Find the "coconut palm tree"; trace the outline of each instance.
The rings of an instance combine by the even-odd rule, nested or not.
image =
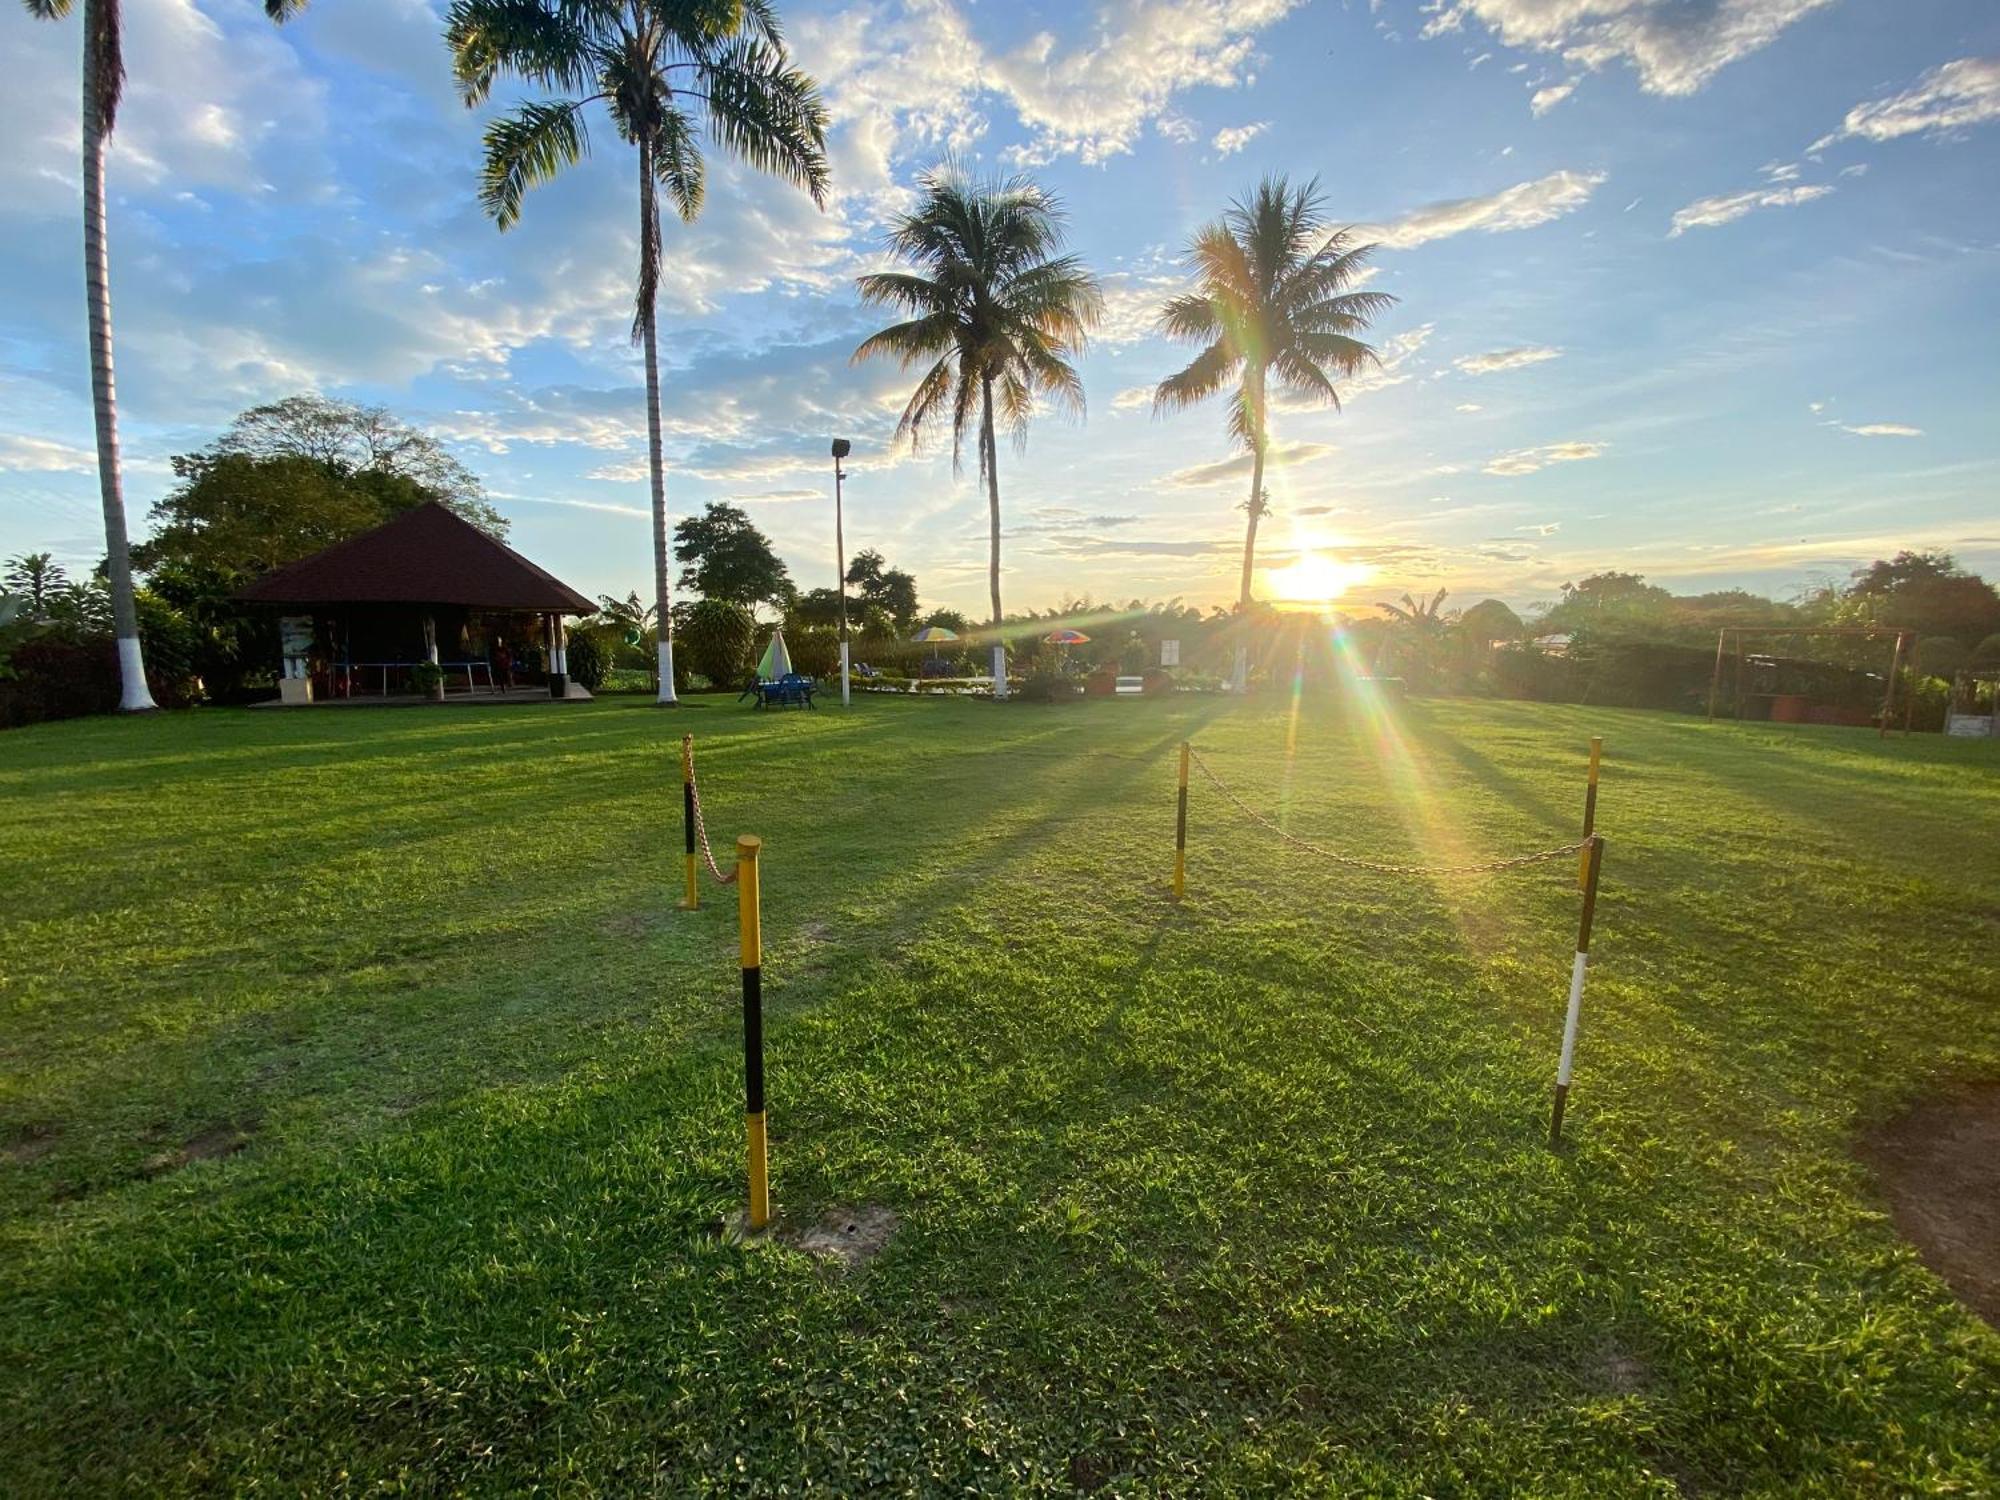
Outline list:
[[[879,355],[926,367],[899,421],[898,436],[915,444],[939,419],[950,423],[954,470],[960,466],[964,439],[976,427],[979,469],[989,503],[992,658],[996,697],[1007,693],[1000,576],[1000,495],[997,471],[996,414],[1023,448],[1029,421],[1040,399],[1080,417],[1085,405],[1081,382],[1072,363],[1103,311],[1100,285],[1076,256],[1058,254],[1063,241],[1062,211],[1056,198],[1024,177],[979,182],[949,163],[921,177],[918,207],[897,222],[887,242],[893,256],[910,269],[864,275],[856,281],[862,300],[909,314],[865,340],[852,355],[855,362]]]
[[[1356,244],[1346,230],[1329,231],[1316,179],[1294,190],[1283,176],[1264,179],[1248,200],[1236,200],[1221,218],[1196,233],[1186,255],[1197,289],[1169,300],[1159,317],[1162,334],[1203,348],[1185,368],[1161,381],[1155,391],[1155,414],[1189,407],[1235,384],[1228,425],[1234,441],[1250,455],[1251,472],[1239,607],[1250,607],[1258,523],[1267,508],[1263,475],[1269,448],[1269,399],[1272,376],[1293,397],[1340,407],[1336,376],[1351,376],[1376,360],[1375,350],[1357,337],[1396,300],[1385,293],[1354,290],[1375,246]],[[1239,690],[1247,678],[1247,647],[1237,647],[1236,679]]]
[[[517,222],[526,189],[549,180],[587,155],[586,110],[602,102],[619,137],[637,150],[640,226],[634,338],[643,345],[653,530],[660,703],[674,703],[672,624],[655,312],[661,264],[660,192],[685,222],[698,216],[704,197],[704,139],[762,170],[804,189],[823,208],[829,177],[825,148],[826,117],[813,79],[791,66],[770,0],[455,0],[446,28],[462,97],[469,108],[484,103],[496,78],[506,73],[558,96],[521,104],[487,128],[481,203],[503,231]]]
[[[121,675],[121,708],[131,713],[155,708],[147,683],[138,626],[120,465],[113,360],[106,204],[106,157],[124,81],[119,0],[83,0],[82,131],[83,228],[87,318],[98,469],[107,548],[107,566]],[[56,20],[68,16],[74,0],[24,0],[29,13],[40,19]]]

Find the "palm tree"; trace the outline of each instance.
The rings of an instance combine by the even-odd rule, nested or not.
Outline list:
[[[43,618],[53,597],[67,587],[69,581],[64,569],[54,562],[52,553],[22,553],[0,565],[0,584],[23,602],[31,618]]]
[[[887,242],[893,257],[912,269],[864,275],[856,282],[863,301],[903,311],[909,318],[876,332],[854,351],[854,362],[878,355],[895,356],[905,368],[928,364],[898,423],[898,436],[916,444],[929,425],[942,416],[951,426],[954,470],[960,466],[964,437],[976,421],[980,477],[986,484],[989,512],[993,671],[996,697],[1007,694],[1000,577],[1000,497],[997,473],[996,408],[1021,448],[1039,398],[1080,417],[1085,405],[1081,382],[1072,363],[1103,311],[1100,285],[1075,255],[1062,255],[1062,212],[1057,199],[1024,177],[977,182],[950,163],[921,177],[919,206],[896,223]]]
[[[672,625],[655,311],[661,263],[660,191],[685,222],[698,216],[704,197],[703,135],[739,159],[804,189],[823,208],[829,177],[825,148],[826,117],[814,81],[790,64],[770,0],[457,0],[448,15],[447,33],[462,97],[469,108],[485,101],[497,76],[510,74],[560,97],[525,103],[487,128],[481,203],[503,231],[518,221],[524,193],[586,156],[585,110],[602,102],[618,135],[637,149],[640,225],[634,337],[644,348],[659,664],[658,702],[674,703]]]
[[[109,280],[106,202],[106,157],[124,81],[119,0],[83,0],[82,157],[84,254],[95,435],[115,634],[121,669],[121,709],[132,713],[156,708],[146,681],[136,610],[118,445]],[[29,13],[39,19],[54,20],[68,16],[74,0],[24,0]]]
[[[1262,181],[1248,201],[1237,200],[1221,218],[1197,232],[1186,255],[1198,289],[1170,300],[1160,313],[1159,329],[1170,338],[1203,346],[1186,368],[1158,383],[1154,405],[1156,414],[1193,405],[1235,384],[1229,424],[1232,437],[1252,458],[1239,607],[1249,609],[1258,523],[1268,507],[1263,476],[1269,447],[1268,394],[1272,375],[1293,396],[1340,407],[1334,376],[1351,376],[1378,359],[1373,348],[1355,337],[1397,300],[1385,293],[1353,290],[1375,246],[1355,244],[1347,230],[1329,232],[1316,179],[1295,190],[1282,175]],[[1236,648],[1236,685],[1242,689],[1247,677],[1247,646]]]

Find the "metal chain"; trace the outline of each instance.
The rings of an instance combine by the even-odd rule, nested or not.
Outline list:
[[[1291,834],[1245,804],[1208,766],[1190,744],[1189,750],[1192,760],[1211,784],[1243,815],[1298,849],[1346,867],[1386,875],[1467,875],[1500,872],[1566,857],[1574,857],[1591,845],[1588,839],[1561,847],[1483,863],[1439,866],[1403,865],[1361,859],[1331,851]]]
[[[683,757],[686,780],[693,792],[692,801],[698,843],[709,872],[718,884],[727,885],[736,882],[737,872],[732,869],[726,876],[717,865],[706,831],[698,784],[694,770],[691,737],[683,740]]]

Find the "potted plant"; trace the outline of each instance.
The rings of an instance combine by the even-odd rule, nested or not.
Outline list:
[[[444,695],[445,673],[437,663],[425,661],[412,666],[410,673],[412,684],[416,691],[434,701],[443,701]]]

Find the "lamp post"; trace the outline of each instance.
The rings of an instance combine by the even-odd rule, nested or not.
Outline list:
[[[844,477],[841,461],[851,453],[851,444],[847,439],[837,438],[832,441],[831,451],[834,463],[836,510],[836,539],[837,587],[839,599],[839,655],[841,671],[841,700],[844,708],[850,705],[849,657],[848,627],[845,604],[845,574],[846,568],[842,514],[842,489]]]

